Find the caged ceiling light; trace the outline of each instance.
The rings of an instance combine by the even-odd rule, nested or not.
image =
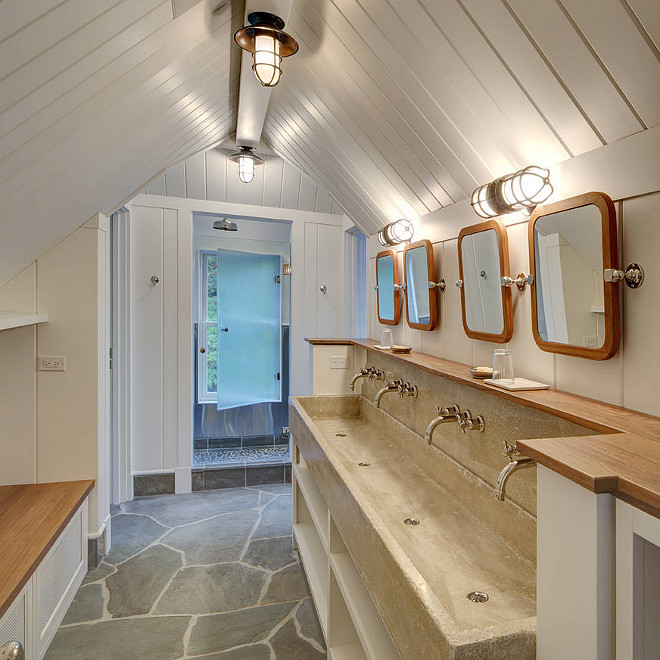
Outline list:
[[[378,239],[382,246],[393,246],[405,242],[410,242],[414,234],[414,228],[412,223],[406,219],[401,219],[388,224],[378,232]]]
[[[531,211],[534,207],[548,199],[554,190],[549,179],[549,169],[536,166],[528,166],[514,173],[506,175],[495,180],[474,190],[471,199],[471,205],[477,215],[483,218],[490,218],[515,211],[524,210]]]
[[[294,38],[283,31],[285,23],[279,16],[266,12],[253,12],[248,15],[249,25],[238,30],[234,36],[236,43],[245,50],[253,54],[253,64],[252,68],[261,85],[268,87],[274,87],[278,83],[281,76],[281,62],[283,57],[287,57],[296,53],[298,49],[298,45]]]
[[[263,164],[263,160],[253,153],[253,147],[240,147],[240,151],[233,154],[229,157],[232,162],[238,163],[238,169],[239,179],[244,183],[249,183],[253,180],[255,171],[255,166]]]

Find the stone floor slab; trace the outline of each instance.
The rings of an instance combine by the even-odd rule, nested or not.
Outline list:
[[[293,621],[288,621],[285,625],[280,628],[270,641],[272,647],[276,655],[277,660],[326,660],[326,653],[319,651],[307,641],[298,636]]]
[[[198,521],[220,514],[254,507],[258,506],[258,492],[250,489],[240,488],[234,488],[217,491],[204,491],[181,495],[167,495],[149,498],[145,498],[124,504],[124,510],[128,512],[148,514],[162,524],[170,527],[174,527]]]
[[[176,617],[144,618],[105,621],[93,624],[83,624],[59,629],[46,655],[44,660],[116,660],[120,658],[135,658],[141,660],[175,660],[183,655],[183,638],[188,626],[190,617]]]
[[[177,574],[157,605],[155,614],[199,614],[224,612],[248,607],[256,604],[267,575],[261,571],[236,563],[220,564],[219,565],[184,568]]]
[[[130,515],[120,514],[112,518],[112,548],[104,560],[108,564],[115,565],[126,560],[144,549],[165,533],[168,529],[150,518],[143,515]]]
[[[117,573],[107,578],[107,585],[110,595],[108,606],[109,613],[115,618],[145,614],[151,610],[158,597],[179,568],[183,565],[181,555],[177,552],[159,544],[146,550],[119,566]]]
[[[111,565],[104,562],[101,562],[98,567],[90,569],[85,576],[82,584],[85,585],[89,583],[102,580],[111,574],[117,569]]]
[[[62,622],[63,625],[92,621],[102,618],[103,614],[103,602],[102,585],[98,583],[81,586],[75,596]]]
[[[240,511],[174,529],[163,538],[162,542],[185,552],[187,563],[192,564],[209,564],[239,560],[255,524],[260,516],[255,509],[245,509]]]
[[[266,539],[257,539],[250,542],[248,549],[243,559],[243,561],[256,567],[264,568],[272,571],[276,571],[297,561],[297,558],[293,551],[291,535],[285,537]]]
[[[256,644],[228,651],[210,655],[196,656],[190,660],[270,660],[271,656],[269,647],[264,644]]]
[[[262,515],[262,519],[255,532],[252,538],[268,538],[286,536],[292,534],[292,499],[290,495],[283,495],[276,498],[270,502],[263,508]]]
[[[313,602],[311,598],[304,599],[296,612],[295,616],[298,622],[302,636],[315,640],[321,648],[325,648],[325,643],[322,631],[316,611]]]
[[[229,613],[199,617],[192,631],[188,647],[188,653],[192,655],[208,654],[262,641],[291,611],[294,605],[290,602],[250,608]]]
[[[301,565],[297,563],[276,573],[272,576],[270,584],[264,597],[262,603],[284,602],[302,599],[310,595],[309,587],[303,572]]]

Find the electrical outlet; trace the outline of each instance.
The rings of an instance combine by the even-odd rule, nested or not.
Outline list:
[[[348,358],[345,356],[332,356],[330,366],[331,369],[348,369]]]
[[[598,338],[595,334],[590,336],[584,336],[583,339],[583,345],[586,347],[597,347],[598,345]]]
[[[66,371],[66,356],[39,356],[37,360],[37,371]]]

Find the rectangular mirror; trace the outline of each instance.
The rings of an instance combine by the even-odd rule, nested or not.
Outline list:
[[[398,254],[393,250],[386,250],[378,253],[376,260],[376,272],[378,319],[381,324],[395,325],[399,324],[401,307],[400,298],[400,291],[398,267]]]
[[[465,334],[472,338],[499,343],[509,342],[513,330],[511,288],[502,286],[501,278],[509,275],[509,256],[506,230],[499,220],[490,220],[485,222],[462,229],[459,234],[458,243],[459,268],[461,287],[462,317]]]
[[[611,358],[618,349],[620,338],[620,315],[618,287],[616,283],[604,281],[604,270],[617,267],[617,235],[615,209],[611,199],[603,193],[593,192],[534,209],[530,219],[529,233],[530,266],[534,281],[532,288],[532,316],[534,337],[540,348],[546,351],[598,360]]]
[[[429,331],[435,329],[437,322],[437,295],[434,288],[435,275],[433,249],[431,242],[427,240],[423,240],[407,245],[404,250],[404,281],[406,296],[406,310],[407,322],[410,327]]]

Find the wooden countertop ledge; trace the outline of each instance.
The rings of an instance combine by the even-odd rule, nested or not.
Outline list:
[[[0,619],[3,615],[29,579],[94,486],[94,480],[4,486],[0,488]]]
[[[523,454],[595,493],[610,493],[660,519],[660,418],[555,389],[535,391],[510,392],[484,383],[471,377],[468,365],[413,351],[409,354],[395,354],[373,348],[379,342],[369,339],[306,339],[312,345],[351,345],[367,349],[421,369],[429,373],[453,380],[513,402],[568,420],[594,430],[598,435],[557,438],[518,440],[518,447]]]

